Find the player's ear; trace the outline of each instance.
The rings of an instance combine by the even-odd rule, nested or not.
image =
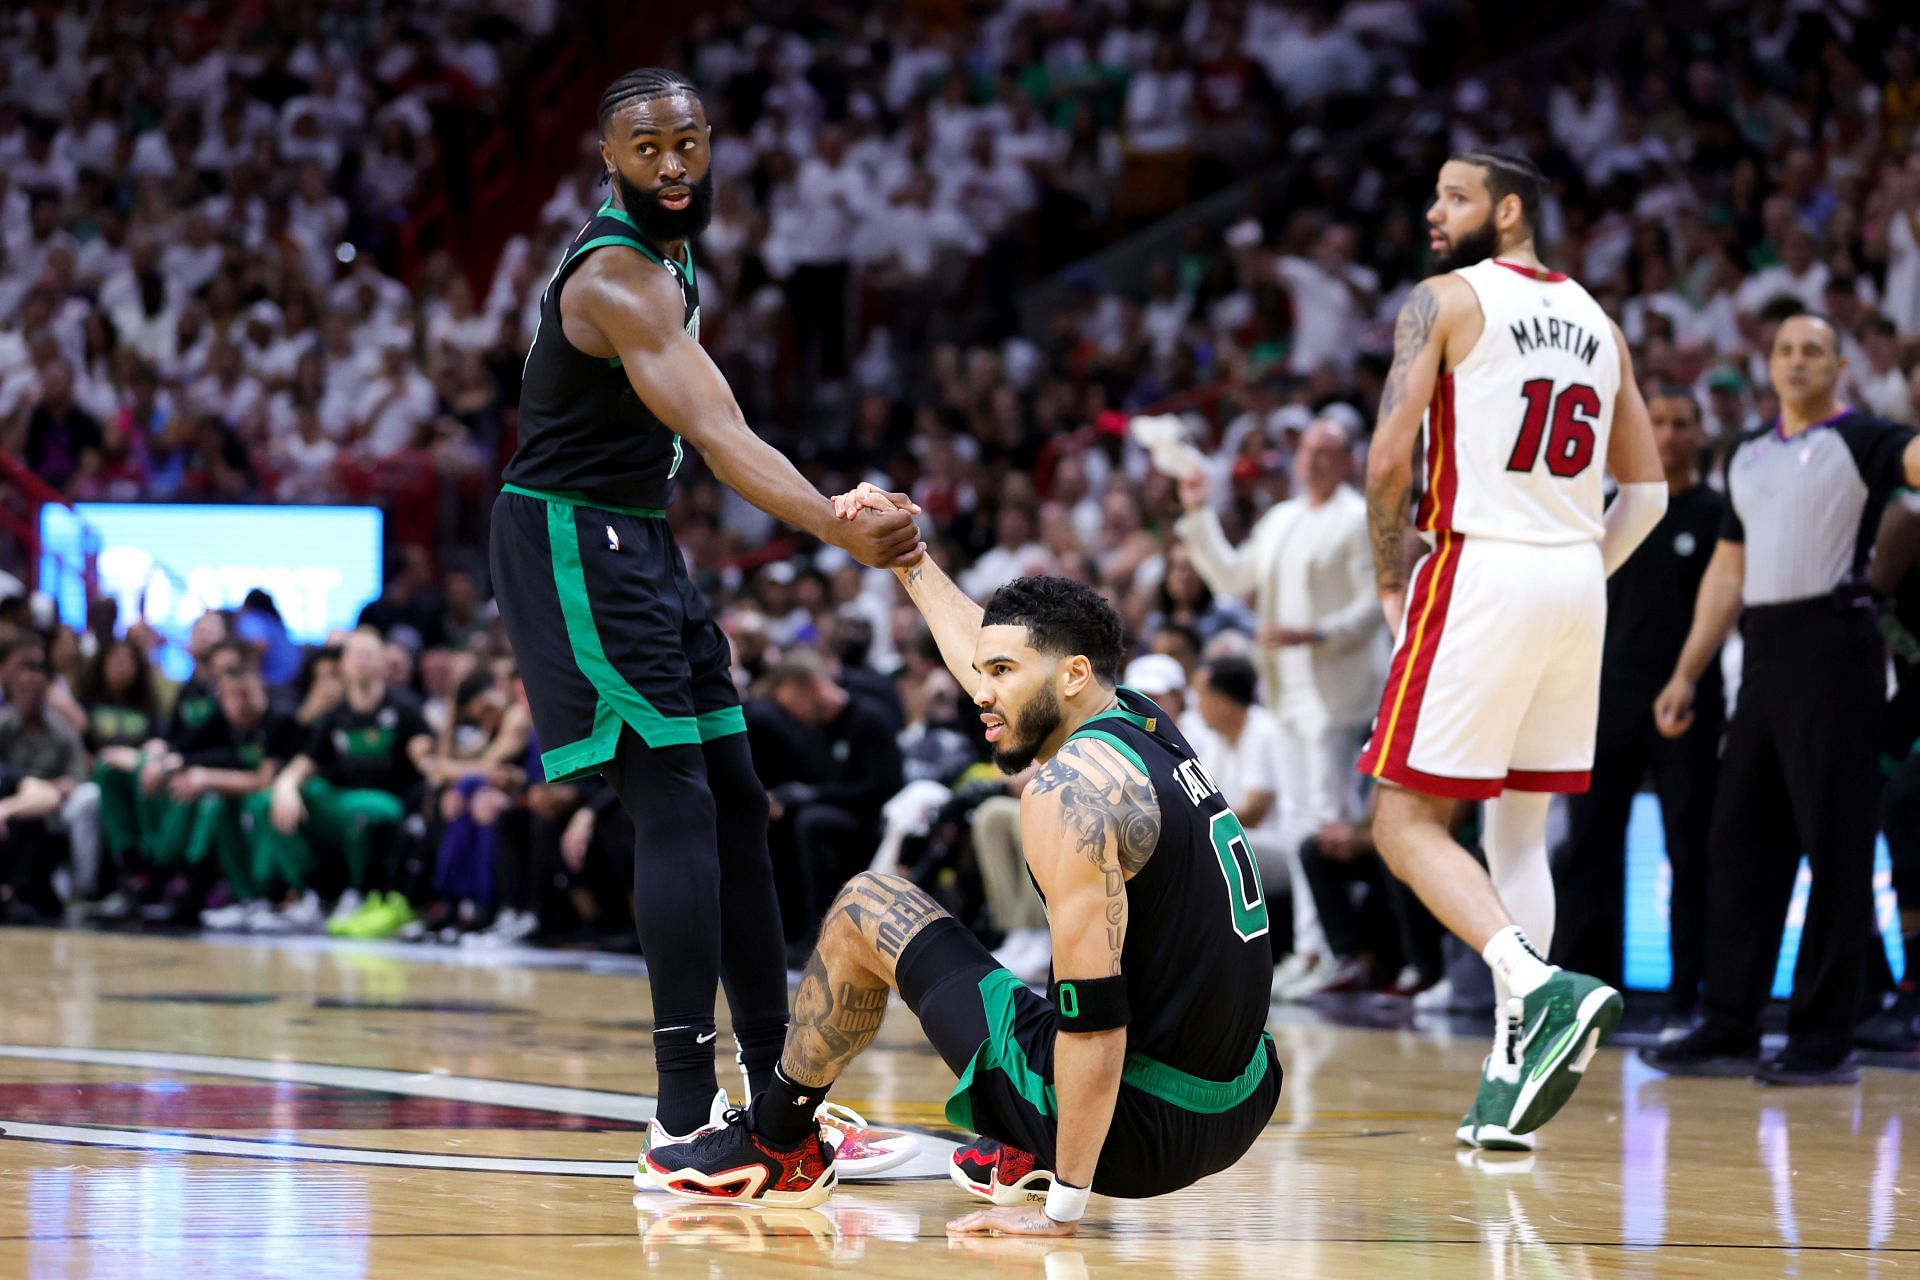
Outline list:
[[[1064,700],[1077,696],[1093,681],[1093,675],[1090,662],[1085,655],[1074,655],[1061,665],[1061,694]]]

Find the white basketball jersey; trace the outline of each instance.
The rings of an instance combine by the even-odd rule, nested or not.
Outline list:
[[[1543,272],[1490,259],[1453,273],[1474,289],[1484,320],[1483,332],[1465,361],[1441,374],[1425,419],[1426,490],[1417,513],[1416,528],[1425,534],[1445,529],[1464,535],[1538,544],[1564,544],[1601,538],[1604,500],[1602,482],[1620,372],[1620,358],[1608,316],[1580,284],[1557,272]]]

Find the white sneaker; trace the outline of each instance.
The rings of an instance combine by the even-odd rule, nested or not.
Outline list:
[[[1330,991],[1355,989],[1366,982],[1369,972],[1367,965],[1356,957],[1328,960],[1323,958],[1312,970],[1289,989],[1288,998],[1298,1001]]]
[[[1413,997],[1410,1003],[1416,1012],[1446,1012],[1452,1004],[1454,993],[1450,979],[1442,978],[1439,982]]]
[[[343,892],[325,921],[328,925],[344,921],[358,912],[366,902],[360,891],[350,888]]]
[[[1312,969],[1316,957],[1306,953],[1294,952],[1286,956],[1274,967],[1271,989],[1273,999],[1282,1000],[1287,998],[1284,994]]]
[[[640,1190],[658,1190],[660,1185],[654,1181],[647,1164],[647,1153],[653,1149],[688,1142],[702,1134],[722,1127],[725,1123],[725,1116],[731,1105],[728,1094],[722,1089],[717,1092],[710,1108],[708,1123],[685,1135],[676,1136],[669,1133],[656,1117],[649,1120],[646,1143],[636,1163],[633,1185]]]
[[[872,1176],[896,1168],[912,1159],[920,1149],[919,1139],[905,1132],[872,1127],[858,1112],[841,1104],[829,1101],[821,1104],[815,1118],[822,1127],[823,1135],[835,1153],[835,1166],[840,1178]]]
[[[309,890],[296,902],[279,910],[255,917],[248,926],[252,932],[272,934],[303,934],[319,932],[324,928],[326,918],[316,893]]]
[[[1299,1000],[1299,988],[1313,980],[1323,967],[1331,963],[1329,959],[1317,953],[1295,953],[1286,958],[1275,968],[1270,997],[1276,1002],[1285,1003]]]
[[[250,929],[254,920],[272,913],[272,905],[262,900],[250,900],[231,904],[225,907],[201,912],[200,920],[202,927],[213,931],[245,931]]]
[[[994,958],[1021,981],[1030,985],[1046,981],[1053,955],[1050,931],[1043,929],[1021,929],[1013,932]]]

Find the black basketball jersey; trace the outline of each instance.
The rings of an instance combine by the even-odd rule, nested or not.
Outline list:
[[[1144,695],[1122,687],[1119,707],[1089,721],[1067,738],[1101,740],[1137,765],[1150,779],[1159,801],[1161,825],[1158,842],[1144,869],[1127,883],[1128,923],[1122,958],[1131,1015],[1127,1050],[1206,1080],[1228,1081],[1242,1073],[1258,1050],[1269,1008],[1272,967],[1266,907],[1258,867],[1243,828],[1193,750],[1166,714]]]
[[[674,260],[646,239],[626,213],[608,202],[577,233],[542,295],[534,337],[525,364],[519,411],[518,446],[504,473],[503,481],[523,488],[584,498],[613,507],[665,509],[685,452],[682,442],[637,396],[618,358],[588,356],[566,340],[560,314],[560,297],[567,278],[589,253],[611,246],[632,250],[675,277],[683,297],[685,333],[697,340],[699,333],[699,288],[690,248]]]

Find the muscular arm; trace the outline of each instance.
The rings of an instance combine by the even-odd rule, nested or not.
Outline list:
[[[896,568],[895,573],[926,621],[947,666],[963,689],[974,690],[978,687],[979,674],[973,667],[974,649],[984,613],[982,606],[969,597],[931,558],[924,556],[910,568]]]
[[[1428,280],[1417,285],[1402,306],[1395,328],[1393,360],[1385,383],[1367,463],[1366,493],[1376,588],[1389,626],[1398,632],[1407,580],[1404,547],[1412,485],[1412,457],[1425,409],[1430,400],[1439,374],[1446,338],[1442,300],[1442,281]]]
[[[635,390],[651,412],[698,450],[716,477],[765,512],[824,541],[854,549],[868,563],[883,566],[916,553],[918,530],[907,513],[875,514],[879,528],[862,538],[835,520],[832,505],[804,479],[789,460],[750,430],[725,380],[699,343],[686,334],[678,321],[685,304],[671,275],[635,253],[602,251],[583,264],[563,287],[561,306],[567,340],[589,355],[618,356]],[[890,552],[884,559],[869,559],[874,533],[885,533],[879,551]]]
[[[1098,979],[1120,975],[1128,918],[1125,880],[1145,865],[1158,842],[1162,820],[1152,784],[1116,751],[1099,742],[1071,742],[1037,773],[1022,802],[1021,829],[1024,853],[1048,904],[1056,979],[1062,981]],[[1088,1033],[1061,1032],[1056,1036],[1054,1081],[1059,1107],[1056,1174],[1070,1186],[1090,1186],[1111,1122],[1126,1050],[1126,1028]]]

